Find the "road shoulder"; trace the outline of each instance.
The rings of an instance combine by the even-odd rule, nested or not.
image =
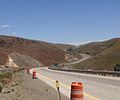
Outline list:
[[[42,81],[38,79],[32,79],[32,76],[30,74],[26,74],[28,73],[21,71],[23,72],[19,72],[18,75],[20,77],[18,77],[20,81],[18,85],[14,87],[11,87],[10,90],[15,90],[9,93],[4,93],[0,94],[0,100],[59,100],[58,95],[56,91],[56,90],[49,86],[45,83]],[[62,95],[60,96],[62,96],[62,100],[68,100],[68,98],[66,96]]]

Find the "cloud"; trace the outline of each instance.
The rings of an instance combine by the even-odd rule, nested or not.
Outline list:
[[[15,35],[18,33],[14,32],[11,34]]]
[[[78,41],[76,42],[66,43],[69,44],[77,46],[85,44],[86,44],[94,41]]]
[[[8,28],[12,26],[10,25],[6,25],[8,24],[4,25],[1,25],[0,27],[3,28]]]

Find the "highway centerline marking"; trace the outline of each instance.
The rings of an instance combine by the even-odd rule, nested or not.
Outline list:
[[[55,82],[57,81],[51,78],[38,73],[37,74],[47,79],[48,80],[53,81],[51,82]],[[84,95],[92,99],[89,100],[99,100],[99,99],[90,95],[86,93],[84,93]],[[62,86],[70,89],[71,87],[60,82],[58,83]]]

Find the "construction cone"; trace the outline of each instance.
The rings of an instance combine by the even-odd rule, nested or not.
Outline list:
[[[35,79],[37,78],[36,75],[36,71],[33,71],[33,76],[32,74],[33,77],[31,78]]]
[[[81,82],[73,82],[71,85],[71,96],[70,100],[84,100],[83,95],[83,86]]]

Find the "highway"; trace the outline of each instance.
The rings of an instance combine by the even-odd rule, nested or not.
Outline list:
[[[80,60],[72,62],[66,63],[64,69],[71,69],[71,65],[82,62],[86,60],[91,58],[91,56],[87,54],[80,54],[82,57]]]
[[[87,54],[79,54],[83,57],[79,60],[74,62],[68,63],[66,64],[69,65],[79,63],[91,58],[91,56]]]
[[[70,72],[66,72],[51,70],[46,67],[42,68],[35,68],[30,70],[32,74],[32,72],[34,69],[37,73],[37,77],[49,85],[54,88],[56,88],[55,82],[57,79],[60,83],[60,89],[61,93],[62,93],[68,97],[70,98],[70,89],[71,83],[75,81],[76,82],[81,82],[83,83],[84,91],[84,100],[120,100],[120,77],[116,78],[117,77],[112,77],[100,76],[92,75],[77,73]]]
[[[71,63],[69,64],[74,64],[79,63],[91,58],[91,56],[87,54],[79,54],[83,57],[79,60]]]

